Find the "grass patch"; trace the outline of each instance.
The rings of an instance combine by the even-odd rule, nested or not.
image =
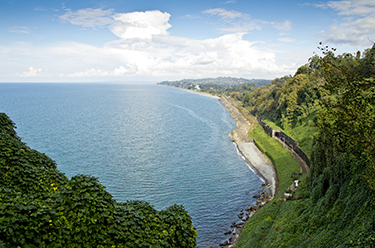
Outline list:
[[[314,119],[316,115],[315,111],[314,113],[311,114],[306,118],[301,121],[301,123],[292,128],[292,127],[288,126],[284,129],[283,129],[279,126],[273,122],[267,119],[262,121],[269,126],[274,129],[282,129],[284,133],[299,143],[299,145],[300,149],[304,151],[307,156],[311,159],[313,139],[314,135],[318,134],[318,129],[314,124]]]
[[[264,119],[263,122],[269,126],[274,129],[283,129],[280,127],[275,123],[267,119]]]
[[[284,148],[282,144],[276,140],[272,138],[265,133],[260,125],[256,125],[254,129],[250,134],[250,137],[254,139],[258,147],[271,161],[275,166],[277,172],[278,180],[278,191],[282,191],[286,189],[292,182],[291,175],[293,172],[298,174],[300,171],[300,167],[297,161],[293,156],[288,150]]]
[[[308,174],[303,174],[298,189],[293,196],[293,200],[278,202],[284,191],[292,182],[291,174],[300,168],[292,156],[276,141],[263,132],[262,128],[258,124],[250,135],[256,141],[258,146],[272,161],[276,167],[280,182],[278,192],[274,199],[256,212],[246,224],[236,246],[237,248],[258,247],[363,247],[374,247],[375,241],[375,206],[371,192],[366,186],[366,182],[356,174],[341,183],[331,182],[326,190],[322,191],[323,178],[314,183]],[[321,194],[318,198],[313,196],[317,193]]]
[[[262,247],[265,241],[271,230],[271,228],[276,217],[278,215],[280,203],[276,203],[276,197],[272,201],[267,204],[254,214],[251,218],[246,224],[244,229],[240,236],[238,241],[236,247]]]
[[[272,232],[275,220],[278,218],[281,207],[284,203],[276,201],[292,183],[291,173],[300,173],[300,167],[297,161],[283,145],[276,140],[272,138],[265,133],[260,125],[256,124],[253,130],[249,134],[255,141],[258,147],[272,162],[275,166],[278,177],[278,192],[272,201],[263,207],[252,216],[250,221],[248,221],[239,239],[236,247],[262,247],[268,239],[268,235],[273,235]]]
[[[313,138],[317,133],[318,135],[319,130],[314,124],[314,119],[316,115],[316,113],[312,113],[314,114],[311,114],[298,125],[297,125],[293,128],[287,128],[286,133],[288,135],[298,142],[300,147],[311,160]]]

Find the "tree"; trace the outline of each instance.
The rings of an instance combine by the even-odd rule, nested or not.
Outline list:
[[[324,108],[320,115],[318,124],[323,135],[331,136],[334,140],[333,145],[335,150],[341,153],[350,153],[358,159],[363,161],[367,168],[363,174],[369,185],[369,187],[375,191],[375,89],[375,45],[370,49],[366,50],[362,58],[348,54],[336,56],[326,47],[321,47],[324,57],[320,58],[320,64],[323,68],[322,73],[323,83],[322,87],[324,91],[329,97],[323,102]]]

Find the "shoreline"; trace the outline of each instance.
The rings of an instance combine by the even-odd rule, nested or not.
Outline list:
[[[237,128],[231,131],[232,141],[236,144],[237,148],[245,159],[254,170],[264,179],[266,183],[261,185],[262,186],[261,190],[262,194],[253,196],[253,198],[257,198],[256,207],[249,206],[249,208],[244,210],[249,212],[245,216],[243,211],[238,215],[241,220],[240,224],[232,223],[231,227],[234,228],[230,233],[230,237],[220,244],[220,246],[225,248],[234,247],[246,223],[254,213],[272,199],[276,193],[277,177],[275,167],[259,149],[256,145],[254,140],[247,135],[252,126],[251,121],[246,118],[233,103],[232,103],[224,96],[219,99],[219,100],[229,113],[235,122]],[[270,194],[266,193],[265,189],[269,189]]]
[[[213,98],[218,99],[221,103],[227,110],[231,116],[235,123],[237,128],[230,132],[233,141],[242,155],[255,171],[265,180],[266,184],[272,185],[271,186],[270,190],[272,198],[275,194],[276,190],[276,171],[274,166],[269,160],[259,149],[256,145],[254,141],[248,136],[248,132],[251,128],[251,124],[239,111],[226,97],[221,97],[205,92],[194,90],[190,90],[176,87],[176,88],[184,90],[188,92],[205,96]]]
[[[183,90],[187,92],[188,92],[201,95],[204,96],[209,97],[220,100],[220,97],[209,93],[200,91],[187,89],[174,86],[170,85],[161,85],[159,86],[164,86],[171,87]]]
[[[237,128],[231,131],[232,140],[237,146],[241,154],[245,157],[246,161],[250,164],[252,168],[256,170],[259,175],[270,185],[270,191],[272,198],[275,194],[276,190],[276,171],[274,166],[269,160],[259,149],[256,145],[254,141],[248,135],[249,130],[252,126],[249,120],[247,120],[239,110],[225,97],[221,97],[220,101],[227,110],[232,117],[236,124]]]
[[[191,90],[182,88],[178,88],[184,90],[188,92],[191,92],[192,93],[201,95],[217,99],[219,100],[220,98],[219,96],[213,95],[209,93],[195,90]]]
[[[230,132],[231,137],[237,148],[250,166],[264,179],[266,183],[261,185],[262,186],[261,190],[262,194],[253,196],[253,198],[257,198],[257,206],[255,207],[250,206],[244,210],[249,212],[244,215],[243,209],[238,216],[241,221],[240,223],[232,223],[231,227],[231,231],[226,232],[225,235],[230,234],[230,237],[225,240],[220,246],[225,248],[234,247],[246,223],[254,213],[272,199],[276,193],[277,185],[277,175],[275,167],[263,153],[259,149],[252,138],[248,136],[248,132],[253,126],[249,120],[239,111],[239,109],[224,96],[220,97],[205,92],[201,92],[194,90],[181,89],[192,93],[214,98],[219,100],[221,104],[225,107],[231,116],[235,123],[237,128]],[[270,194],[266,193],[265,189],[269,189]]]

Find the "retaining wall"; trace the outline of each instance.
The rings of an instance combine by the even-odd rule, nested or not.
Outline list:
[[[299,143],[295,141],[290,137],[281,131],[279,130],[274,130],[269,126],[262,121],[263,120],[258,120],[258,121],[263,128],[265,132],[271,136],[272,137],[276,136],[277,137],[281,140],[287,145],[291,148],[292,148],[295,153],[299,155],[301,159],[303,159],[308,167],[311,168],[312,164],[311,162],[305,153],[298,147]]]

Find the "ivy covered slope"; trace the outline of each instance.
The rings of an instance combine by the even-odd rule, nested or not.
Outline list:
[[[274,122],[294,134],[293,138],[301,140],[301,136],[312,141],[304,145],[310,152],[308,153],[313,164],[309,176],[303,176],[300,185],[292,200],[279,202],[275,199],[251,217],[239,239],[236,247],[375,247],[375,79],[375,45],[364,53],[335,55],[328,47],[321,47],[324,56],[311,58],[308,65],[300,67],[294,76],[275,80],[268,86],[259,89],[251,93],[239,92],[236,97],[242,97],[248,94],[254,97],[243,103],[251,112]],[[308,135],[302,134],[305,129]]]
[[[48,157],[26,146],[16,134],[14,124],[4,113],[0,113],[0,246],[4,245],[12,247],[124,247],[195,247],[196,230],[192,226],[191,218],[182,206],[175,205],[161,211],[156,210],[146,202],[138,201],[129,201],[125,203],[116,202],[95,177],[80,175],[74,176],[70,180],[62,173],[57,170],[54,161]]]

